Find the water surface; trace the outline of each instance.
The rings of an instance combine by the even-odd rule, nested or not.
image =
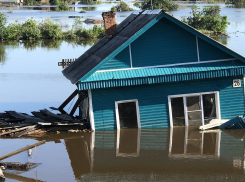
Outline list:
[[[244,144],[244,130],[215,130],[203,132],[195,128],[176,127],[172,129],[161,129],[147,130],[127,129],[116,131],[97,131],[93,133],[69,133],[51,134],[35,139],[0,139],[0,143],[6,147],[0,149],[0,155],[4,154],[40,140],[47,140],[47,144],[37,147],[36,154],[33,149],[33,154],[30,158],[25,151],[4,161],[12,161],[41,163],[38,167],[26,172],[13,171],[14,174],[28,178],[37,179],[43,181],[137,181],[234,181],[245,181]],[[12,181],[10,178],[5,181]]]

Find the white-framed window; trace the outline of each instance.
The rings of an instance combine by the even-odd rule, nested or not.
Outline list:
[[[133,99],[131,100],[127,100],[115,101],[115,107],[116,119],[117,129],[130,128],[141,128],[140,124],[139,107],[138,101],[137,99]]]
[[[221,119],[220,114],[219,96],[219,92],[217,91],[213,91],[215,92],[209,92],[195,93],[176,95],[169,95],[168,98],[169,111],[170,121],[170,125],[171,127],[176,126],[181,126],[198,125],[198,126],[207,124],[213,119]]]

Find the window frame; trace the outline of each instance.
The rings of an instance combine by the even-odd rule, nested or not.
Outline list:
[[[216,113],[216,117],[217,119],[221,119],[220,108],[220,102],[219,95],[219,91],[211,91],[213,92],[209,92],[191,93],[185,94],[169,95],[168,98],[169,115],[170,123],[170,127],[173,127],[172,107],[171,103],[171,99],[173,98],[177,98],[182,97],[183,99],[184,108],[185,120],[185,126],[188,126],[188,120],[187,103],[186,98],[189,97],[195,96],[199,96],[200,98],[201,103],[202,119],[202,125],[204,125],[204,112],[203,103],[203,99],[202,95],[210,94],[214,94],[215,95]]]
[[[117,129],[120,129],[120,122],[119,115],[118,104],[122,103],[135,102],[136,104],[136,108],[137,122],[138,128],[141,128],[140,117],[139,111],[139,107],[138,100],[136,99],[133,99],[129,100],[125,100],[115,101],[115,107],[116,121]]]

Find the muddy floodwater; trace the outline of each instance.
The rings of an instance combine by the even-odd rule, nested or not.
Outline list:
[[[176,181],[189,182],[224,181],[233,182],[245,180],[245,145],[244,140],[245,130],[223,130],[201,131],[196,128],[176,127],[172,129],[138,130],[133,129],[113,131],[96,131],[92,133],[70,133],[50,134],[36,138],[30,137],[18,139],[8,138],[0,138],[0,156],[45,139],[46,143],[32,150],[31,156],[24,152],[4,160],[8,162],[28,162],[37,163],[38,166],[28,171],[5,170],[6,182],[25,181],[25,182],[46,181],[56,182],[89,181]],[[70,59],[77,58],[93,45],[95,41],[81,41],[39,40],[37,41],[0,41],[0,112],[11,110],[28,113],[53,106],[57,107],[77,88],[60,73],[64,69],[57,64],[63,59]],[[40,21],[49,18],[54,22],[59,23],[65,30],[70,29],[74,21],[74,17],[79,16],[83,19],[90,18],[101,19],[101,12],[110,10],[111,4],[83,5],[72,6],[75,11],[61,12],[54,12],[49,10],[50,7],[23,7],[19,9],[13,9],[13,13],[7,13],[8,10],[0,10],[6,14],[8,23],[13,22],[17,19],[20,23],[30,18]],[[213,37],[218,41],[242,55],[245,56],[245,8],[229,8],[221,3],[221,15],[227,15],[230,22],[227,31],[227,37]],[[180,4],[180,10],[169,13],[180,19],[190,15],[191,4]],[[118,24],[127,17],[131,12],[119,12],[116,16]],[[212,4],[198,4],[199,7],[212,6]],[[77,13],[82,9],[88,11],[85,13]],[[93,25],[84,25],[85,28],[89,28]],[[64,110],[69,111],[70,105]]]
[[[14,161],[39,163],[38,166],[28,171],[21,171],[5,170],[6,181],[50,181],[54,182],[65,181],[69,182],[74,181],[181,181],[185,182],[196,181],[204,182],[209,181],[226,181],[233,182],[245,180],[245,154],[243,137],[245,133],[245,130],[227,130],[223,131],[217,130],[203,132],[195,128],[178,127],[171,129],[144,130],[130,129],[124,129],[116,131],[98,131],[91,133],[70,133],[50,134],[34,139],[7,139],[9,138],[0,139],[1,146],[9,146],[0,148],[0,155],[2,155],[22,147],[45,139],[46,143],[34,149],[31,156],[24,152],[4,160],[9,162]]]

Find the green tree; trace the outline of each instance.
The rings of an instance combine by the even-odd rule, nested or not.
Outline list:
[[[122,1],[121,0],[118,4],[117,2],[117,5],[112,7],[111,10],[112,11],[133,11],[133,8],[129,7],[129,6],[126,2]]]
[[[144,0],[141,4],[140,9],[145,10],[157,9],[161,9],[165,11],[170,11],[177,10],[179,7],[180,6],[171,0]]]
[[[59,2],[56,8],[56,11],[68,11],[69,9],[68,3],[64,1],[60,1],[62,2]]]
[[[193,27],[199,30],[205,31],[220,32],[224,33],[229,23],[227,20],[227,16],[221,16],[220,13],[220,6],[216,5],[216,6],[202,8],[204,9],[202,11],[198,11],[198,10],[197,6],[193,5],[192,8],[192,13],[191,11],[192,16],[188,17],[186,18],[188,19],[183,19],[183,23],[184,22]]]

